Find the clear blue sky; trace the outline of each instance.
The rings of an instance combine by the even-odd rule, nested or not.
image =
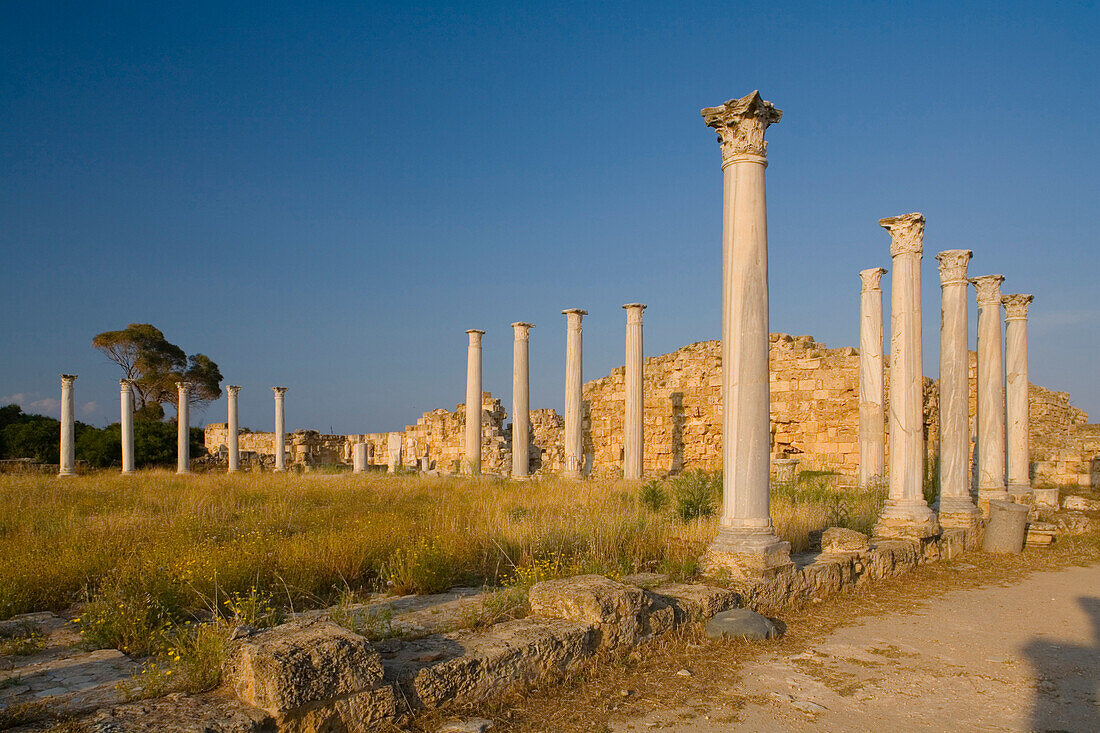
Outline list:
[[[832,346],[857,345],[859,269],[889,265],[889,237],[875,222],[885,216],[921,210],[927,218],[924,268],[925,374],[937,376],[939,290],[933,254],[949,247],[974,249],[971,274],[1004,273],[1006,291],[1035,293],[1031,324],[1031,379],[1073,393],[1074,402],[1100,420],[1100,258],[1096,223],[1100,200],[1100,12],[1094,3],[623,3],[321,4],[317,3],[7,3],[0,16],[0,250],[3,254],[0,397],[55,415],[60,371],[77,373],[78,416],[98,425],[117,420],[117,369],[89,346],[96,332],[149,321],[187,351],[209,354],[241,392],[242,425],[271,429],[273,384],[287,385],[288,426],[341,432],[398,429],[424,411],[464,400],[466,328],[484,328],[485,387],[511,404],[511,321],[531,320],[532,406],[562,408],[565,307],[585,307],[585,377],[594,378],[623,363],[625,302],[647,302],[645,344],[649,356],[720,335],[720,153],[698,110],[758,89],[786,114],[767,134],[772,330],[812,335]],[[198,419],[224,421],[224,397]]]

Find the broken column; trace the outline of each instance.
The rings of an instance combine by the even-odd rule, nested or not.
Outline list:
[[[60,431],[59,476],[70,476],[75,475],[75,409],[73,384],[78,375],[61,374],[62,384],[60,414]]]
[[[228,419],[227,432],[228,456],[228,473],[240,472],[239,429],[238,404],[238,393],[242,387],[235,385],[230,385],[226,387],[227,395]]]
[[[177,474],[190,474],[189,438],[189,400],[191,383],[184,381],[176,383],[178,394],[177,421]]]
[[[282,472],[286,470],[286,456],[285,441],[286,437],[285,424],[284,399],[288,387],[272,387],[275,403],[275,423],[274,432],[275,472]]]
[[[967,267],[972,255],[969,250],[947,250],[936,255],[939,265],[941,288],[940,375],[940,478],[939,521],[942,527],[974,527],[981,513],[972,501],[970,493],[969,409],[968,292]]]
[[[624,479],[633,480],[642,478],[643,468],[644,425],[643,378],[644,353],[643,348],[643,312],[647,305],[639,303],[630,303],[622,306],[627,312],[625,359],[625,377],[624,434],[623,473]]]
[[[723,106],[701,110],[706,124],[717,131],[721,148],[724,189],[722,246],[723,262],[722,414],[723,418],[723,501],[718,535],[702,561],[710,572],[724,571],[739,577],[769,575],[790,567],[790,544],[777,538],[770,517],[769,309],[765,180],[766,156],[765,129],[780,120],[782,112],[754,92],[740,99],[727,101]]]
[[[881,277],[888,271],[884,268],[871,268],[859,272],[862,283],[860,302],[859,399],[859,486],[866,487],[885,478],[885,414],[883,401],[884,387],[883,356],[883,333]]]
[[[352,455],[353,473],[362,473],[366,471],[368,456],[367,445],[364,441],[352,445]]]
[[[567,316],[566,368],[564,418],[564,464],[563,477],[575,479],[581,478],[584,461],[582,382],[582,319],[588,311],[576,308],[563,310],[562,314]]]
[[[387,435],[387,471],[391,474],[396,473],[398,467],[402,466],[402,456],[401,445],[403,434],[398,432],[392,432]]]
[[[482,442],[482,351],[481,341],[485,331],[474,329],[465,331],[469,335],[468,352],[466,398],[465,409],[465,472],[470,475],[477,475],[481,474]]]
[[[1003,385],[1004,380],[1001,326],[1001,285],[1004,279],[1003,275],[990,275],[970,279],[976,290],[978,309],[977,354],[978,374],[977,385],[978,445],[978,493],[979,505],[987,515],[989,501],[1009,499],[1005,481],[1005,409]]]
[[[1026,294],[1011,294],[1003,297],[1002,301],[1005,312],[1005,342],[1007,454],[1007,490],[1015,501],[1028,500],[1031,494],[1029,438],[1029,392],[1027,326],[1028,308],[1034,296]]]
[[[120,420],[122,475],[133,474],[135,469],[134,450],[134,401],[131,381],[123,378],[120,382]]]
[[[512,476],[516,478],[528,477],[529,471],[530,415],[529,380],[529,330],[534,324],[523,322],[516,322],[511,324],[514,330],[512,428]]]
[[[923,398],[921,288],[920,267],[923,249],[924,218],[919,212],[881,219],[879,223],[891,236],[892,277],[889,415],[888,497],[874,530],[879,537],[929,538],[938,532],[937,520],[923,497],[925,454],[923,430]]]

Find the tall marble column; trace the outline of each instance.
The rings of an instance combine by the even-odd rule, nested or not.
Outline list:
[[[765,170],[767,166],[765,129],[780,120],[782,112],[755,91],[740,99],[728,101],[722,106],[701,110],[706,124],[716,130],[721,149],[724,188],[722,245],[723,271],[722,405],[723,423],[723,501],[718,535],[703,559],[704,568],[742,576],[770,575],[790,567],[790,544],[777,538],[770,516],[769,309]]]
[[[588,314],[586,310],[578,309],[566,309],[561,312],[567,317],[565,396],[564,417],[564,477],[576,479],[581,478],[584,461],[582,383],[582,317]]]
[[[859,486],[866,487],[885,478],[885,413],[883,401],[884,387],[882,298],[881,277],[888,271],[884,268],[871,268],[859,272],[862,283],[860,301],[859,400]]]
[[[977,390],[978,437],[978,501],[984,513],[988,513],[988,501],[1010,499],[1005,480],[1005,422],[1004,381],[1001,321],[1001,285],[1004,279],[1003,275],[987,275],[969,280],[976,288],[978,309],[977,350],[978,369]]]
[[[892,278],[889,416],[888,497],[874,531],[880,537],[928,537],[938,533],[937,519],[922,496],[925,461],[925,447],[923,431],[923,403],[921,284],[920,268],[923,250],[924,217],[917,212],[883,219],[879,222],[891,235]]]
[[[1030,474],[1029,431],[1029,392],[1027,326],[1028,308],[1034,296],[1025,294],[1011,294],[1003,297],[1002,302],[1005,310],[1006,408],[1007,438],[1007,490],[1015,500],[1028,499],[1032,492]]]
[[[512,444],[512,477],[522,478],[529,476],[530,409],[529,386],[529,330],[534,324],[523,322],[516,322],[511,324],[514,330],[513,369]]]
[[[472,329],[465,332],[469,335],[465,413],[465,470],[469,475],[481,475],[482,449],[482,337],[485,331]]]
[[[240,471],[239,430],[238,395],[241,387],[236,385],[228,385],[226,389],[227,395],[227,418],[228,472],[232,473]]]
[[[78,375],[61,374],[61,380],[62,384],[60,414],[60,433],[59,476],[70,476],[75,475],[75,409],[73,384]]]
[[[622,306],[627,312],[625,359],[624,410],[624,440],[623,473],[624,479],[633,480],[642,478],[643,471],[644,431],[643,367],[644,363],[643,336],[643,312],[647,305],[639,303],[630,303]]]
[[[122,475],[133,474],[135,470],[134,449],[134,401],[131,381],[123,378],[120,382],[120,420]]]
[[[286,437],[285,422],[284,399],[288,387],[272,387],[275,403],[274,449],[275,453],[275,459],[274,472],[282,472],[286,470],[286,454],[285,441]]]
[[[941,286],[940,375],[940,475],[939,522],[942,527],[974,527],[981,513],[972,501],[970,492],[969,419],[968,285],[967,268],[973,252],[967,250],[947,250],[937,254]]]
[[[185,381],[175,383],[178,390],[177,435],[177,474],[190,474],[189,433],[189,400],[191,384]]]

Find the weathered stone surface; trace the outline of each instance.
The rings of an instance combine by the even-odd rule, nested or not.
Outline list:
[[[869,550],[869,540],[867,536],[857,531],[849,529],[836,527],[829,527],[822,533],[821,548],[823,553],[863,552]]]
[[[238,641],[226,661],[224,675],[225,684],[243,701],[274,714],[286,713],[304,706],[374,689],[381,683],[383,671],[379,655],[365,638],[331,622],[321,620],[288,623]]]
[[[1052,544],[1056,537],[1057,531],[1057,527],[1054,523],[1036,522],[1029,522],[1027,526],[1026,543],[1027,546],[1046,546]]]
[[[384,656],[387,680],[399,683],[413,707],[431,707],[451,703],[461,704],[482,700],[504,691],[516,683],[537,679],[551,671],[568,669],[592,655],[598,646],[598,634],[592,624],[555,619],[526,618],[499,623],[484,631],[459,631],[436,635],[398,645]]]
[[[1026,524],[1028,512],[1028,507],[1008,501],[994,500],[989,502],[990,516],[985,528],[982,548],[988,552],[1000,552],[1017,553],[1022,551],[1026,534]]]
[[[478,718],[468,720],[451,722],[446,724],[439,729],[439,733],[483,733],[492,727],[492,721]]]
[[[277,728],[274,720],[263,711],[218,694],[192,696],[176,693],[162,698],[125,704],[102,709],[83,721],[85,728],[95,733],[206,733],[275,733]]]
[[[1079,512],[1063,511],[1054,515],[1053,522],[1057,527],[1058,531],[1063,534],[1068,536],[1086,534],[1095,530],[1098,524],[1096,517],[1090,514]]]
[[[668,600],[676,609],[678,622],[693,620],[707,619],[721,612],[740,605],[740,597],[734,590],[700,584],[669,583],[658,587],[653,593]]]
[[[534,585],[529,592],[529,606],[533,615],[548,618],[566,619],[594,625],[601,631],[601,646],[612,648],[624,644],[633,644],[649,633],[648,617],[652,602],[641,589],[599,575],[589,575],[540,582]]]
[[[1063,501],[1062,506],[1065,510],[1088,512],[1096,512],[1100,511],[1100,501],[1093,500],[1077,495],[1068,495]]]
[[[772,621],[764,616],[748,609],[731,609],[718,614],[709,620],[706,625],[706,633],[708,637],[714,639],[723,637],[757,639],[770,639],[778,636],[778,629]]]
[[[397,713],[396,695],[393,686],[386,685],[373,689],[298,709],[277,718],[279,733],[364,733],[376,729],[380,723],[393,721]]]

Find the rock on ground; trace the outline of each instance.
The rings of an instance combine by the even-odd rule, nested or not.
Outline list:
[[[706,624],[706,634],[710,638],[732,637],[754,639],[770,639],[778,636],[778,630],[774,623],[766,617],[751,610],[742,608],[723,612],[716,615]]]

